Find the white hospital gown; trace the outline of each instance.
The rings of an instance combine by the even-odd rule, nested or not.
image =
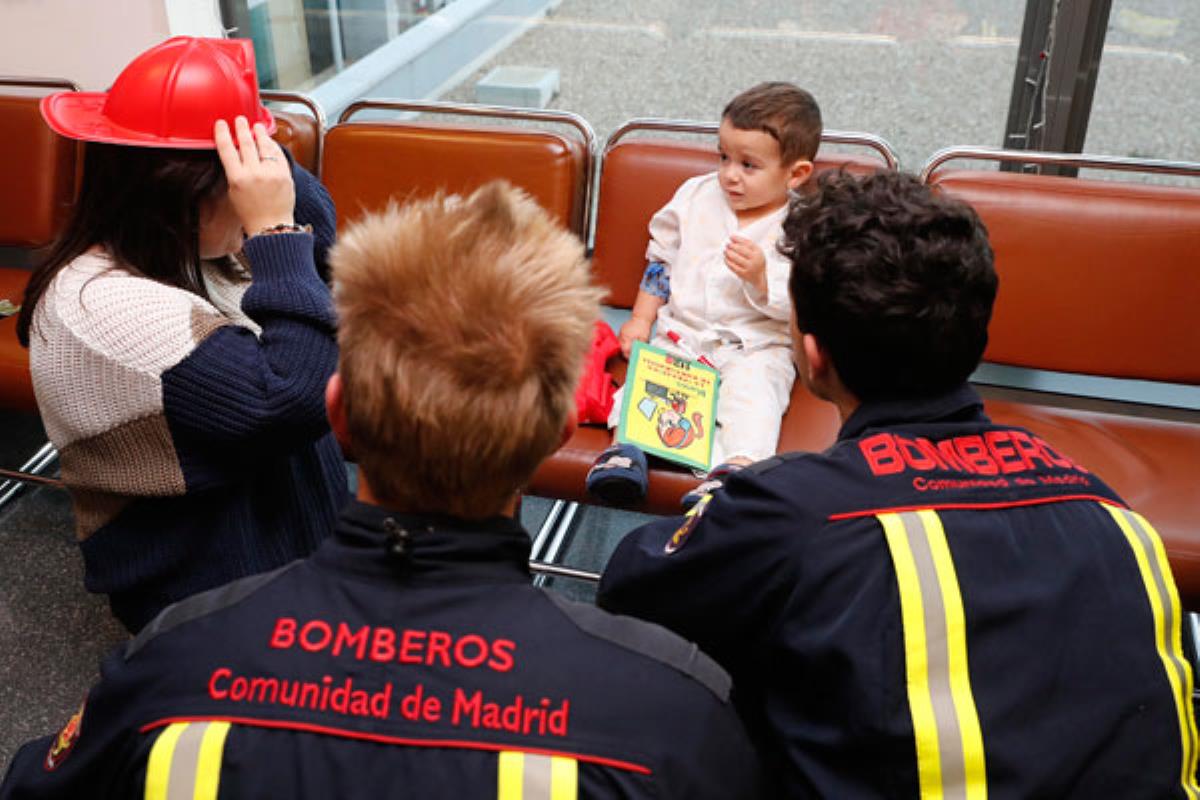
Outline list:
[[[675,331],[692,351],[708,356],[722,373],[717,413],[719,425],[713,455],[714,465],[739,455],[757,461],[775,454],[782,415],[786,411],[794,378],[788,326],[790,303],[787,286],[791,263],[776,250],[787,208],[782,208],[741,228],[719,185],[716,172],[689,179],[651,220],[647,261],[663,262],[670,279],[670,299],[659,309],[653,345],[686,356],[667,337],[667,331]],[[736,276],[724,262],[724,249],[733,233],[751,240],[761,248],[766,260],[768,290],[765,296]],[[610,426],[619,419],[619,403],[615,404]]]

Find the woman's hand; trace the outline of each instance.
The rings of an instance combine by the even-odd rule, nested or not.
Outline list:
[[[245,117],[239,116],[235,121],[236,144],[225,120],[215,122],[214,135],[217,150],[226,174],[229,197],[247,235],[252,236],[259,232],[276,226],[294,224],[295,189],[288,162],[279,145],[272,140],[261,123],[256,123],[252,131]]]

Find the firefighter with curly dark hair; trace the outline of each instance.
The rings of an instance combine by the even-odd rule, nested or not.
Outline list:
[[[793,205],[786,220],[784,250],[792,261],[793,349],[799,377],[812,393],[836,405],[843,423],[835,444],[824,453],[793,453],[763,461],[738,473],[685,520],[661,520],[630,533],[610,561],[601,588],[601,606],[657,621],[695,641],[733,674],[737,706],[766,755],[781,797],[1196,797],[1196,731],[1191,703],[1192,673],[1180,650],[1181,608],[1164,551],[1150,522],[1132,510],[1097,476],[1031,431],[992,423],[967,380],[982,356],[998,282],[985,229],[972,209],[898,173],[826,176],[812,198]]]

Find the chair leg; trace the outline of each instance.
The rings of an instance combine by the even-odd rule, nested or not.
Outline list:
[[[42,477],[42,473],[56,462],[58,456],[57,452],[50,442],[46,442],[18,471],[0,470],[0,477],[6,478],[0,485],[0,508],[2,508],[17,495],[27,482],[61,487],[61,481],[53,479]]]

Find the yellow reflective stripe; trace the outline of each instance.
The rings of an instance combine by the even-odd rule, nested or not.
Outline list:
[[[915,512],[888,513],[877,515],[883,527],[897,577],[905,646],[906,683],[916,746],[921,797],[955,800],[987,800],[987,777],[982,735],[970,682],[964,612],[956,572],[940,518],[932,509]]]
[[[188,723],[174,723],[169,725],[159,734],[152,747],[148,761],[144,796],[145,800],[167,800],[171,767],[175,749],[180,737]]]
[[[224,745],[230,726],[229,722],[197,722],[193,723],[172,723],[162,730],[151,749],[147,766],[144,800],[217,800]]]
[[[497,800],[522,800],[523,789],[524,753],[517,751],[503,751],[499,753],[498,764],[498,781]]]
[[[217,800],[224,745],[231,725],[227,722],[213,722],[208,724],[200,746],[193,798],[193,800]]]
[[[1156,531],[1142,516],[1124,509],[1102,504],[1114,519],[1133,551],[1146,592],[1153,618],[1156,648],[1170,686],[1176,710],[1181,740],[1181,784],[1188,798],[1200,798],[1200,788],[1196,784],[1197,733],[1191,701],[1193,682],[1190,666],[1183,657],[1181,643],[1181,607],[1164,549]]]
[[[577,800],[578,792],[577,761],[567,757],[530,754],[520,751],[501,751],[498,761],[498,800]]]
[[[942,782],[938,735],[928,683],[924,618],[924,604],[922,599],[920,585],[904,525],[898,513],[879,514],[898,580],[905,650],[906,684],[916,743],[920,792],[922,798],[940,798]]]
[[[968,662],[965,619],[958,580],[942,524],[938,515],[932,509],[918,512],[932,555],[941,592],[946,619],[946,644],[948,652],[949,682],[962,743],[966,797],[970,800],[983,800],[987,795],[987,780],[981,729],[971,687]]]
[[[578,792],[578,765],[575,759],[557,756],[552,758],[551,767],[551,800],[577,800]]]

